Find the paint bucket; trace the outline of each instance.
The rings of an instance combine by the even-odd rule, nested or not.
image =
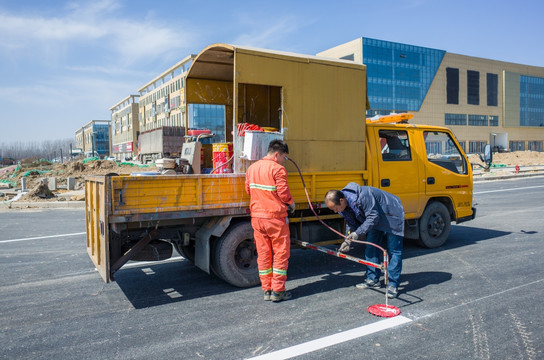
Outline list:
[[[213,155],[213,168],[216,169],[214,172],[215,174],[233,173],[232,172],[231,164],[226,162],[233,156],[233,143],[215,143],[212,145]]]

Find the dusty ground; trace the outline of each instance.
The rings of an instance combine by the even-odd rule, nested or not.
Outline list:
[[[513,166],[517,165],[521,166],[544,165],[544,152],[526,151],[515,151],[517,152],[493,153],[493,164],[498,165],[502,164],[508,166]],[[482,164],[482,163],[477,155],[473,155],[469,156],[469,162],[476,164]]]
[[[91,175],[105,175],[111,173],[120,174],[130,174],[134,172],[151,171],[157,171],[156,167],[143,167],[133,166],[126,164],[121,165],[113,161],[105,160],[92,160],[85,163],[81,160],[76,160],[59,164],[54,164],[44,161],[27,162],[23,161],[17,170],[8,172],[0,176],[0,180],[5,180],[9,181],[17,188],[21,188],[21,178],[25,177],[27,180],[27,188],[30,191],[19,200],[24,201],[55,201],[59,200],[59,195],[66,192],[67,182],[67,178],[71,177],[75,178],[75,190],[83,190],[85,177]],[[58,190],[53,191],[52,194],[40,185],[42,178],[55,177],[57,180],[57,186]]]

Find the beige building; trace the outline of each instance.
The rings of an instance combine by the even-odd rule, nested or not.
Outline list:
[[[111,146],[111,155],[115,157],[117,161],[132,160],[138,153],[138,138],[140,125],[139,124],[139,95],[129,95],[118,103],[110,108],[111,114],[111,133],[112,137]]]
[[[76,147],[85,157],[92,157],[94,156],[102,158],[108,157],[111,152],[110,143],[110,120],[92,120],[76,131],[75,134]]]
[[[481,152],[486,143],[496,149],[543,151],[544,131],[544,67],[524,65],[449,53],[445,51],[367,38],[360,38],[317,54],[321,56],[352,60],[367,65],[368,93],[371,110],[367,111],[367,116],[397,112],[409,112],[415,114],[411,123],[422,123],[448,127],[453,131],[467,153]]]
[[[165,126],[174,127],[181,127],[185,126],[185,114],[186,110],[184,89],[185,85],[185,77],[195,55],[189,55],[161,74],[146,84],[138,90],[140,95],[139,104],[139,128],[140,132],[144,132]]]

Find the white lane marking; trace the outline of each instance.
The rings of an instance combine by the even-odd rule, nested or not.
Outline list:
[[[22,241],[36,240],[50,238],[62,237],[71,236],[82,235],[87,233],[85,232],[78,232],[80,233],[61,234],[57,235],[45,236],[38,237],[24,238],[16,239],[4,240],[0,240],[0,243],[19,242]]]
[[[540,188],[544,187],[544,185],[539,185],[541,186],[534,186],[515,188],[503,189],[497,190],[493,190],[476,192],[472,193],[475,195],[480,194],[490,193],[501,192],[510,191],[523,190],[527,189]]]
[[[159,261],[140,261],[132,263],[128,263],[122,266],[121,269],[135,268],[142,267],[150,265],[157,265],[172,262],[181,260],[185,260],[186,259],[180,256],[176,256],[165,260]]]
[[[434,316],[446,312],[494,297],[525,287],[544,282],[544,278],[528,283],[524,284],[488,295],[441,310],[421,316],[415,319],[410,319],[401,315],[357,328],[297,345],[270,353],[247,359],[245,360],[287,359],[304,354],[347,341],[374,333],[403,324]]]
[[[412,320],[401,315],[394,317],[379,321],[374,323],[349,330],[307,342],[280,350],[255,357],[246,360],[264,360],[268,359],[273,360],[277,360],[288,359],[341,343],[368,335],[407,323],[412,322]]]

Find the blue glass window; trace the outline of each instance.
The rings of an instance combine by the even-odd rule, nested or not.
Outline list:
[[[525,76],[520,76],[520,126],[544,126],[544,78]]]
[[[498,106],[498,76],[497,74],[487,73],[487,105],[490,106]]]
[[[369,102],[372,110],[383,110],[388,113],[394,111],[419,111],[444,55],[445,51],[367,38],[363,38],[363,63],[367,65],[367,78]]]
[[[216,135],[213,138],[203,139],[201,143],[208,143],[225,142],[225,106],[221,105],[201,104],[188,104],[189,115],[189,119],[188,121],[189,129],[207,129]]]
[[[468,115],[468,122],[470,126],[488,126],[488,119],[487,115]]]
[[[489,118],[489,126],[498,126],[499,124],[498,125],[499,120],[499,116],[494,116],[490,115]]]
[[[445,124],[448,125],[467,125],[467,115],[465,114],[456,114],[446,113],[445,116]]]
[[[467,70],[467,104],[475,105],[479,105],[480,101],[479,93],[480,85],[479,78],[481,74],[477,71]]]

